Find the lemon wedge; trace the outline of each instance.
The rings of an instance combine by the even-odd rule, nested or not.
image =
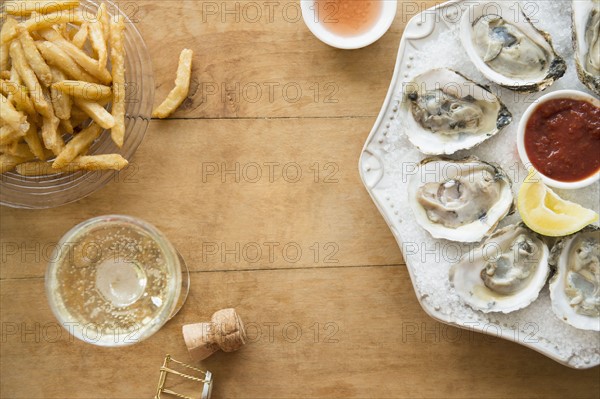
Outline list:
[[[586,226],[597,221],[599,217],[597,213],[578,204],[562,199],[553,191],[542,183],[536,172],[532,169],[519,190],[517,204],[518,210],[525,224],[531,229],[540,234],[553,237],[564,236],[577,232]]]

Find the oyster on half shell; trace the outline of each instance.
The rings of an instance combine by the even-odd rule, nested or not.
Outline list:
[[[600,0],[573,0],[572,5],[573,33],[573,43],[578,76],[582,83],[586,85],[589,89],[600,95]]]
[[[520,4],[511,2],[484,2],[476,2],[469,11],[465,13],[461,21],[461,40],[471,60],[482,73],[490,80],[504,87],[514,90],[532,92],[544,90],[556,80],[563,76],[566,71],[566,63],[555,51],[549,34],[536,28],[520,7],[516,11],[511,4]]]
[[[503,218],[512,210],[514,201],[510,181],[504,172],[497,166],[481,161],[473,156],[460,160],[453,160],[433,157],[422,161],[408,183],[408,200],[417,222],[435,238],[441,238],[459,242],[477,242],[493,231],[499,222]]]
[[[402,118],[406,124],[405,132],[412,144],[425,154],[434,155],[451,154],[459,150],[472,148],[496,134],[512,121],[512,116],[500,99],[486,88],[472,81],[455,71],[448,69],[434,69],[417,76],[404,86],[404,95],[402,109]]]
[[[452,285],[461,299],[474,308],[486,312],[497,312],[508,313],[525,307],[536,300],[547,279],[550,271],[548,262],[549,256],[549,249],[540,236],[521,224],[511,225],[497,231],[484,241],[482,245],[464,255],[459,262],[451,267],[449,278]]]
[[[589,226],[581,231],[558,241],[553,247],[550,264],[557,269],[550,283],[550,291],[553,311],[561,320],[579,329],[600,331],[600,228],[596,226]]]

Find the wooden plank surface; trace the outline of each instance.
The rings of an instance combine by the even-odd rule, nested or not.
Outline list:
[[[214,398],[349,397],[545,397],[599,397],[600,369],[574,371],[517,344],[445,326],[430,319],[419,306],[397,245],[360,181],[357,168],[358,157],[385,96],[392,72],[402,29],[409,17],[436,2],[399,2],[399,12],[390,31],[374,45],[355,51],[333,50],[315,39],[293,12],[300,9],[297,1],[268,2],[152,1],[122,3],[144,37],[153,63],[158,102],[172,86],[177,55],[183,46],[196,50],[191,96],[170,120],[152,122],[131,166],[100,191],[76,203],[50,210],[30,211],[0,208],[0,321],[2,328],[0,347],[0,398],[152,398],[164,354],[171,353],[177,360],[190,361],[181,337],[181,325],[206,320],[217,308],[236,307],[247,324],[250,343],[238,353],[218,353],[198,365],[215,374]],[[181,312],[154,336],[134,346],[118,349],[99,348],[75,340],[59,329],[46,301],[43,276],[52,247],[71,226],[94,216],[112,213],[129,214],[147,220],[163,231],[183,255],[192,271],[191,295]],[[256,20],[251,7],[259,7],[262,17]],[[263,251],[257,259],[255,248]],[[301,248],[300,257],[292,249]]]
[[[398,264],[404,262],[391,233],[371,201],[358,176],[357,159],[373,122],[372,118],[298,118],[267,120],[259,119],[154,121],[130,168],[102,190],[79,202],[50,210],[32,211],[1,208],[3,234],[0,240],[6,260],[0,272],[1,278],[42,277],[57,240],[74,225],[93,216],[111,213],[129,214],[147,219],[166,234],[186,259],[191,270],[240,270],[272,268]]]
[[[505,341],[439,324],[424,314],[414,296],[406,268],[402,266],[381,267],[346,267],[322,269],[203,272],[193,273],[191,295],[182,311],[153,337],[134,346],[117,349],[98,348],[75,340],[59,330],[43,296],[32,296],[30,292],[43,292],[43,278],[1,281],[2,325],[11,329],[2,348],[2,397],[34,398],[43,397],[98,398],[152,397],[164,353],[170,353],[177,359],[189,361],[181,335],[181,325],[206,319],[215,310],[224,306],[236,306],[247,325],[250,343],[235,354],[218,353],[198,365],[215,373],[215,398],[316,397],[442,397],[454,398],[477,397],[592,397],[600,388],[597,369],[584,371],[570,370],[530,350]],[[28,310],[24,315],[22,305],[26,301]]]

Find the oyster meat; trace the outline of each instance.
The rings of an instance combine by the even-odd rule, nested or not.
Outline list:
[[[549,252],[548,247],[540,237],[522,224],[510,225],[494,233],[479,247],[464,255],[459,262],[452,266],[450,273],[450,282],[462,300],[474,308],[486,312],[499,312],[508,313],[526,307],[536,299],[546,282],[550,269],[548,264]]]
[[[535,27],[520,8],[517,13],[508,5],[501,2],[477,2],[470,12],[466,12],[461,23],[461,39],[466,50],[472,61],[487,78],[503,86],[513,90],[534,92],[542,90],[549,86],[556,80],[563,76],[566,71],[566,62],[555,52],[549,35]]]
[[[514,78],[535,79],[550,61],[550,54],[543,48],[526,35],[517,27],[498,15],[483,15],[473,26],[473,37],[476,51],[486,64],[500,74]]]
[[[421,152],[432,155],[451,154],[459,150],[472,148],[497,133],[512,121],[512,115],[496,96],[486,88],[449,69],[434,69],[420,75],[404,86],[403,119],[407,125],[405,131],[409,139]]]
[[[565,238],[556,243],[552,251],[551,265],[556,268],[556,273],[550,284],[550,288],[553,312],[563,321],[579,329],[600,331],[600,229],[596,226],[589,226],[580,232]]]
[[[575,57],[579,79],[590,89],[600,96],[600,0],[574,0],[572,4],[573,30],[573,38]]]
[[[435,238],[441,238],[461,242],[476,242],[495,229],[499,221],[511,211],[513,204],[513,198],[510,181],[506,175],[499,167],[480,161],[474,157],[456,161],[439,158],[431,158],[423,160],[409,182],[408,199],[418,223]]]

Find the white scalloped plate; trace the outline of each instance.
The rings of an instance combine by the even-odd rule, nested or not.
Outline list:
[[[453,0],[416,15],[407,24],[400,45],[394,73],[388,93],[376,122],[367,140],[359,161],[359,172],[363,182],[394,235],[403,253],[417,297],[425,311],[436,320],[465,329],[476,331],[513,341],[533,349],[565,365],[575,368],[589,368],[600,364],[600,332],[578,330],[562,322],[552,314],[547,284],[535,302],[526,308],[509,314],[484,313],[476,311],[461,302],[448,281],[449,267],[469,246],[433,239],[416,223],[406,201],[406,181],[414,167],[424,156],[415,149],[402,132],[402,120],[397,117],[402,94],[402,85],[418,73],[438,67],[450,67],[464,73],[477,82],[490,84],[470,62],[460,44],[457,28],[460,16],[467,6],[464,0]],[[569,70],[564,77],[543,93],[519,94],[491,85],[513,114],[513,122],[508,128],[471,151],[461,151],[458,155],[474,154],[484,160],[498,163],[512,176],[515,194],[526,174],[516,152],[516,127],[521,114],[531,102],[541,95],[558,89],[569,88],[587,91],[576,78],[570,41],[566,27],[547,26],[551,24],[569,23],[570,1],[544,2],[544,8],[534,1],[526,2],[537,26],[552,33],[556,50],[568,60]],[[599,184],[584,189],[568,192],[558,190],[562,196],[598,211],[600,200]],[[513,214],[504,220],[500,226],[518,221],[518,215]]]

